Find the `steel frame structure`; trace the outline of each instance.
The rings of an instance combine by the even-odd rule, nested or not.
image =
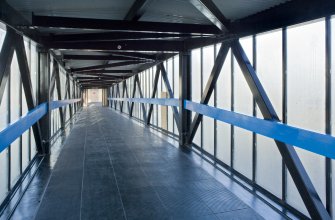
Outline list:
[[[178,53],[180,57],[179,68],[179,112],[176,106],[171,109],[179,131],[179,140],[180,146],[189,147],[202,119],[202,115],[197,113],[191,121],[191,112],[185,109],[183,100],[191,100],[191,67],[190,50],[218,43],[222,43],[211,73],[201,98],[201,104],[208,104],[209,100],[213,93],[216,100],[215,88],[222,66],[230,48],[240,67],[254,99],[253,112],[255,116],[257,105],[265,119],[279,121],[279,118],[273,106],[256,74],[256,59],[254,54],[253,67],[237,39],[241,37],[279,28],[283,28],[283,83],[285,88],[287,80],[287,47],[286,26],[326,16],[326,127],[325,132],[330,135],[331,129],[331,44],[330,15],[335,13],[335,2],[331,0],[310,1],[298,0],[290,1],[251,16],[233,21],[228,20],[216,6],[212,0],[189,0],[197,9],[215,25],[177,24],[138,21],[152,1],[146,0],[136,0],[126,15],[123,21],[116,21],[97,19],[40,16],[32,15],[32,24],[22,25],[26,20],[16,12],[5,1],[0,4],[12,14],[1,14],[0,19],[9,24],[3,46],[0,53],[0,103],[9,78],[10,66],[14,51],[16,51],[23,86],[29,110],[35,108],[38,104],[49,101],[56,85],[58,99],[61,99],[61,85],[59,75],[59,61],[54,60],[54,69],[50,79],[49,65],[50,53],[46,48],[61,49],[102,50],[111,52],[106,55],[86,55],[64,54],[61,59],[66,60],[84,60],[121,61],[116,63],[110,63],[69,69],[66,78],[65,99],[69,97],[79,95],[79,91],[70,93],[70,74],[75,76],[82,89],[95,88],[108,88],[112,86],[111,97],[129,97],[127,86],[123,80],[134,75],[134,80],[131,98],[135,98],[137,88],[139,95],[143,99],[143,93],[137,73],[144,69],[157,65],[151,98],[156,98],[158,79],[160,73],[170,98],[174,97],[168,77],[162,61]],[[290,173],[310,215],[314,219],[330,219],[331,209],[332,175],[331,160],[326,158],[326,206],[323,205],[305,169],[293,147],[284,143],[275,141],[283,159],[282,178],[285,182],[287,178],[287,169]],[[11,26],[23,31],[44,46],[39,52],[39,84],[38,97],[33,95],[29,68],[25,51],[23,36],[17,33]],[[108,30],[118,31],[108,34],[98,33],[88,33],[71,35],[41,36],[36,38],[35,32],[24,31],[27,26],[31,27],[60,28],[74,28]],[[51,116],[50,112],[32,127],[39,154],[50,153],[50,124]],[[154,105],[150,104],[147,110],[142,102],[141,106],[144,120],[149,126]],[[252,184],[257,187],[255,181],[256,137],[253,133],[253,171]],[[287,123],[287,91],[283,88],[283,122]],[[62,129],[65,127],[66,110],[60,107],[59,111]],[[133,70],[126,70],[121,68],[117,70],[107,68],[124,67],[130,65],[137,65]],[[133,114],[134,103],[127,103],[130,118]],[[70,117],[77,109],[76,104],[69,107]],[[286,187],[283,183],[282,200],[285,204]],[[12,24],[14,15],[18,17],[20,25]],[[118,101],[111,101],[110,106],[116,109]],[[231,159],[234,154],[234,140],[232,139]],[[119,106],[122,113],[124,104],[119,100]],[[256,42],[254,36],[253,50],[255,54]],[[234,111],[234,101],[232,97],[231,111]],[[216,142],[213,154],[216,162]],[[119,82],[124,83],[120,94]],[[234,137],[234,129],[232,125],[230,134]],[[234,167],[232,159],[230,166],[233,171]],[[153,53],[142,53],[149,50]],[[141,39],[141,43],[133,41]],[[306,11],[312,12],[306,15]],[[116,75],[105,75],[109,73]],[[232,84],[232,94],[234,89]],[[232,73],[232,82],[234,78]]]

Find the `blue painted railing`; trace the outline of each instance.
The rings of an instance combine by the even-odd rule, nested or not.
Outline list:
[[[4,129],[0,132],[0,153],[19,137],[33,125],[44,116],[48,112],[48,108],[51,110],[70,104],[72,104],[80,101],[80,99],[73,99],[69,100],[53,101],[49,102],[49,107],[47,103],[43,103],[39,105],[20,118],[19,120],[10,124]]]
[[[184,106],[187,110],[199,113],[200,114],[232,125],[273,139],[287,144],[292,145],[329,158],[335,159],[335,137],[328,135],[290,126],[279,122],[261,119],[226,110],[213,107],[206,105],[184,100]],[[174,106],[178,107],[179,103],[179,99],[142,99],[138,98],[134,99],[118,98],[111,98],[108,100],[124,101],[144,103],[163,105]]]
[[[71,99],[67,100],[53,101],[49,102],[49,106],[50,110],[53,110],[58,108],[63,107],[67,105],[75,103],[81,101],[81,99]]]
[[[294,127],[274,121],[266,120],[248,116],[241,114],[221,109],[216,108],[201,104],[185,100],[184,103],[185,108],[187,109],[212,118],[250,131],[276,140],[291,145],[293,145],[320,155],[335,159],[335,138],[332,136],[318,133]]]
[[[178,107],[179,105],[179,99],[169,98],[159,98],[155,99],[145,98],[108,98],[108,100],[121,101],[125,101],[137,103],[155,104],[156,105],[171,106]]]

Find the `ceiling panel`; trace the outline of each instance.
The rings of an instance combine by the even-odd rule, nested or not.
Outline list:
[[[246,17],[253,14],[257,13],[275,6],[282,3],[289,1],[290,0],[212,0],[221,11],[227,19],[234,20]]]

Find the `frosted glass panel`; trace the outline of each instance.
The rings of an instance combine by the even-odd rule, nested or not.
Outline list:
[[[2,47],[3,43],[6,33],[6,31],[0,28],[0,50]]]
[[[323,133],[325,129],[325,115],[324,117],[325,96],[325,25],[324,21],[317,22],[291,28],[287,29],[288,53],[288,83],[287,87],[288,95],[288,124],[299,127]],[[323,202],[325,202],[325,161],[324,157],[296,148],[297,152],[303,163],[303,164],[311,178],[313,183]],[[288,189],[287,199],[288,203],[293,205],[302,211],[306,212],[303,204],[298,199],[299,195],[291,178],[289,178],[287,183]]]
[[[173,58],[172,58],[167,61],[167,72],[168,78],[170,85],[170,86],[173,92],[173,70],[174,72],[173,65]],[[173,132],[173,128],[174,120],[173,112],[171,107],[168,107],[168,130],[171,132]],[[170,97],[173,98],[175,97]]]
[[[213,155],[214,155],[214,120],[210,118],[206,117],[203,117],[203,146],[204,150],[208,152]],[[202,78],[203,86],[203,91],[205,88],[207,83],[213,67],[214,63],[214,45],[203,48],[203,80]],[[209,101],[208,105],[213,106],[214,106],[214,90]]]
[[[220,75],[216,84],[217,98],[217,107],[223,109],[227,110],[231,110],[231,51],[229,51],[221,71]],[[230,166],[231,160],[231,125],[218,121],[217,122],[217,158]]]
[[[29,130],[28,130],[22,134],[22,170],[25,170],[29,163]],[[28,113],[28,109],[27,105],[26,98],[23,88],[22,89],[22,115],[26,115]]]
[[[0,173],[0,202],[3,200],[7,192],[8,186],[8,149],[6,149],[0,153],[0,168],[1,166]],[[0,105],[0,131],[7,127],[8,123],[8,115],[9,111],[8,100],[8,88],[9,90],[8,83],[7,84],[4,91],[4,92]]]
[[[15,52],[14,54],[11,66],[10,81],[10,105],[11,103],[10,110],[11,108],[10,115],[10,122],[14,122],[18,120],[20,116],[20,89],[21,85],[20,80],[20,74],[19,72],[16,54]],[[19,178],[20,172],[20,138],[16,139],[11,145],[11,186],[12,186],[17,182],[15,181]]]
[[[179,55],[175,56],[174,57],[174,67],[173,65],[174,69],[174,96],[175,98],[179,98]],[[179,134],[177,126],[175,120],[174,122],[174,133],[178,135]],[[179,108],[178,109],[179,111]]]
[[[235,127],[234,130],[234,156],[233,161],[234,165],[234,169],[251,179],[252,177],[252,133],[243,129]],[[252,94],[248,85],[238,64],[234,58],[234,111],[244,114],[252,116],[253,102]],[[252,60],[252,38],[248,37],[240,41],[249,59]]]
[[[276,31],[263,34],[257,36],[257,59],[256,72],[267,94],[279,117],[281,118],[282,114],[282,31]],[[257,134],[257,140],[256,182],[263,187],[278,197],[281,198],[282,180],[282,158],[273,139],[267,138]],[[257,117],[263,118],[259,109],[257,107]]]
[[[192,85],[192,100],[193,102],[197,102],[199,103],[201,99],[201,49],[197,49],[192,51],[191,56],[191,65]],[[201,146],[201,124],[200,124],[194,137],[193,141],[196,145]],[[192,121],[193,119],[195,114],[196,113],[192,112]]]

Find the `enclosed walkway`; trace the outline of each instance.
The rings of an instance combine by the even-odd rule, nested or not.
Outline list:
[[[144,127],[109,108],[92,106],[82,110],[70,134],[66,139],[57,161],[53,169],[44,192],[41,196],[39,206],[31,207],[32,202],[28,203],[19,204],[17,211],[22,211],[37,219],[263,219],[256,211],[241,200],[223,185],[202,167],[203,162],[189,152],[183,151],[169,143],[167,137],[160,137],[148,128]],[[276,213],[269,212],[258,204],[259,211],[277,218]],[[33,193],[28,190],[25,197],[34,197]],[[14,217],[19,215],[14,212]],[[257,204],[256,198],[253,203]],[[33,185],[29,187],[37,187]]]

